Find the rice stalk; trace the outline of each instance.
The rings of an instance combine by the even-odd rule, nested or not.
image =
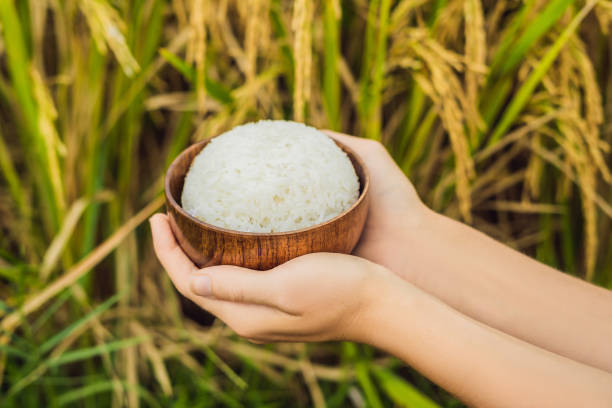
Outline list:
[[[585,120],[587,125],[584,134],[584,138],[588,147],[588,150],[593,160],[595,165],[601,173],[605,181],[612,184],[612,175],[605,161],[602,149],[602,143],[606,142],[600,139],[600,134],[599,130],[603,122],[603,117],[602,100],[593,67],[581,44],[574,41],[575,45],[572,49],[572,53],[577,65],[578,70],[581,77],[584,93],[584,104]]]
[[[61,191],[58,179],[49,177],[55,173],[49,168],[54,166],[48,162],[48,153],[45,149],[46,140],[40,132],[39,123],[39,114],[31,82],[32,78],[29,74],[28,68],[30,64],[24,41],[22,27],[13,1],[5,1],[0,4],[0,20],[3,36],[11,41],[5,41],[6,53],[6,60],[13,85],[14,94],[18,103],[18,108],[15,113],[21,115],[23,122],[19,130],[24,132],[21,136],[22,142],[29,156],[29,166],[37,180],[37,186],[40,196],[44,198],[44,202],[48,207],[49,211],[43,211],[43,215],[47,234],[54,234],[63,216],[59,207],[63,201],[63,196],[59,195]]]
[[[479,87],[483,84],[484,78],[484,74],[473,67],[484,67],[486,56],[486,36],[484,26],[484,20],[482,6],[480,0],[464,0],[465,27],[465,56],[467,61],[466,66],[465,80],[466,84],[466,95],[469,104],[473,106],[473,110],[477,112],[479,102],[478,98],[479,92]],[[482,121],[474,122],[469,120],[467,124],[474,144],[477,130],[482,129],[483,125]]]
[[[100,245],[90,254],[85,258],[76,264],[62,276],[47,286],[41,292],[30,297],[24,303],[19,310],[9,314],[0,321],[0,327],[3,333],[0,339],[0,344],[5,344],[8,340],[8,333],[12,332],[22,319],[39,308],[50,299],[64,289],[72,285],[80,278],[111,252],[126,237],[137,227],[155,212],[163,203],[163,197],[158,197],[121,226],[115,233]]]
[[[293,94],[293,110],[294,120],[300,122],[304,122],[306,105],[310,99],[311,85],[312,59],[312,48],[311,43],[312,35],[311,30],[313,7],[311,0],[296,0],[294,4],[291,27],[294,35],[293,48],[295,59],[295,82]]]
[[[551,151],[536,145],[531,145],[530,148],[544,160],[556,168],[569,180],[575,183],[581,190],[584,195],[595,203],[598,209],[605,213],[608,217],[612,218],[612,207],[606,199],[600,195],[589,184],[583,184],[570,165],[557,154]]]
[[[24,219],[29,219],[30,209],[26,201],[27,197],[10,154],[9,150],[0,131],[0,170],[8,185],[9,190],[19,212]]]
[[[391,400],[395,403],[401,406],[412,406],[422,408],[435,408],[440,406],[420,392],[411,384],[388,370],[378,368],[373,371],[381,385],[387,392]]]
[[[533,198],[539,198],[541,193],[540,183],[541,183],[543,167],[543,162],[541,158],[536,155],[532,155],[530,159],[526,172],[525,177],[525,181],[526,191],[528,191]],[[541,138],[539,135],[535,135],[531,140],[532,145],[534,145],[534,149],[540,148],[541,144]]]
[[[304,344],[300,344],[301,349],[300,366],[302,374],[310,392],[311,397],[313,402],[313,406],[317,408],[323,408],[327,406],[323,393],[319,385],[311,363],[306,354],[306,348]]]
[[[592,281],[594,277],[597,255],[599,241],[597,233],[597,214],[594,200],[583,192],[582,197],[583,212],[585,217],[584,233],[585,235],[585,280]],[[586,166],[579,176],[581,183],[591,190],[595,190],[596,184],[596,179],[594,169],[590,166]]]
[[[371,139],[377,140],[381,140],[382,114],[382,102],[383,80],[385,70],[389,17],[391,5],[391,0],[380,0],[379,18],[378,18],[376,38],[374,54],[374,61],[371,74],[371,82],[366,88],[368,92],[365,95],[365,113],[364,118],[366,122],[365,127],[365,136]]]
[[[81,198],[72,204],[57,235],[52,240],[42,260],[39,272],[41,281],[45,282],[58,261],[62,251],[66,246],[79,220],[92,201],[91,199]],[[110,200],[112,196],[110,192],[106,191],[102,191],[92,199],[96,201],[106,201]]]
[[[190,22],[191,36],[187,52],[188,60],[194,64],[195,68],[195,89],[198,109],[200,113],[205,113],[206,93],[205,81],[206,75],[205,69],[206,59],[206,46],[207,42],[206,31],[206,22],[205,17],[206,13],[204,0],[192,0],[192,5],[190,13]]]
[[[144,352],[147,356],[153,368],[153,372],[161,388],[164,395],[169,396],[173,394],[172,383],[164,362],[158,348],[154,345],[152,341],[142,343],[142,347]],[[134,320],[131,324],[132,331],[139,337],[146,337],[150,338],[151,336],[148,330],[138,322]]]
[[[185,0],[172,0],[172,7],[173,13],[176,17],[178,22],[178,26],[179,30],[185,28],[188,24],[187,9],[185,4]]]
[[[328,122],[331,129],[336,131],[340,129],[340,90],[339,69],[341,51],[340,48],[340,30],[341,10],[339,4],[335,1],[325,2],[324,9],[324,51],[325,61],[323,83],[324,99],[324,103]]]

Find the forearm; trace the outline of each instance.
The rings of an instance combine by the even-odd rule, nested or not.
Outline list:
[[[612,405],[612,376],[608,373],[576,362],[541,349],[483,325],[459,313],[433,297],[404,282],[396,282],[380,293],[381,298],[363,318],[363,327],[367,328],[360,340],[371,344],[399,357],[440,385],[471,405],[500,407],[537,406],[573,407],[577,406],[602,407]]]
[[[410,258],[405,261],[404,273],[409,281],[461,312],[483,323],[543,348],[578,361],[612,372],[612,349],[609,344],[612,337],[612,294],[607,290],[591,285],[550,268],[501,244],[473,229],[442,216],[431,213],[416,234],[410,233]]]

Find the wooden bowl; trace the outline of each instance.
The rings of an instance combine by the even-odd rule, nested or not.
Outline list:
[[[358,176],[360,184],[360,194],[358,200],[345,212],[321,224],[299,230],[276,233],[256,233],[235,231],[208,224],[186,213],[181,206],[180,202],[185,176],[194,158],[206,145],[208,141],[197,143],[184,150],[170,165],[165,178],[165,190],[166,204],[171,227],[179,244],[192,261],[201,268],[214,265],[229,264],[260,270],[270,269],[291,259],[308,253],[323,252],[350,253],[357,243],[362,232],[368,212],[369,196],[369,174],[363,162],[353,150],[334,139],[336,143],[349,157]]]

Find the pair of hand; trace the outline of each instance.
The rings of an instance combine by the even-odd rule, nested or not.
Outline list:
[[[325,253],[316,253],[299,257],[268,271],[256,271],[228,265],[198,269],[178,246],[165,215],[157,214],[150,219],[156,254],[179,292],[221,319],[240,335],[255,342],[344,340],[367,341],[363,329],[363,318],[385,292],[385,288],[399,278],[389,271],[405,271],[405,237],[407,232],[421,224],[429,212],[419,199],[413,187],[380,143],[331,132],[330,134],[355,150],[363,159],[371,174],[371,201],[369,215],[360,241],[355,251],[356,256]]]

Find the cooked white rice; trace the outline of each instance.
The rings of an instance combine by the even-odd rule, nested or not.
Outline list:
[[[295,230],[319,224],[340,214],[347,209],[357,200],[359,193],[358,178],[348,156],[325,134],[313,128],[299,123],[286,121],[261,121],[237,127],[213,139],[195,158],[186,176],[182,196],[182,206],[187,213],[209,224],[238,231],[255,232],[281,232]]]

